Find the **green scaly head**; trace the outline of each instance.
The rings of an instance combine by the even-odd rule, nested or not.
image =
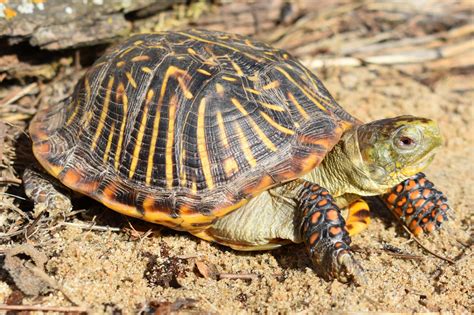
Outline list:
[[[375,183],[380,189],[389,188],[425,169],[433,159],[436,151],[441,145],[443,141],[438,125],[433,121],[428,119],[411,116],[400,116],[376,121],[356,127],[354,134],[359,154],[357,158],[353,156],[358,154],[354,152],[352,158],[358,161],[358,166],[372,183],[371,187]]]

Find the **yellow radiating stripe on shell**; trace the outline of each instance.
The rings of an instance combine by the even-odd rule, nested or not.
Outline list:
[[[220,133],[219,132],[221,140],[224,146],[228,149],[229,145],[225,129],[225,126],[222,115],[220,111],[218,111],[217,114],[217,120]]]
[[[331,102],[330,98],[328,98],[324,91],[322,91],[313,78],[307,68],[304,67],[298,64],[297,63],[298,68],[304,72],[305,76],[303,80],[307,81],[306,80],[305,78],[309,78],[315,90],[321,92],[318,94],[311,90],[311,89],[307,90],[309,93],[315,97],[320,97],[320,102],[323,106],[332,108],[333,106]],[[290,67],[290,68],[294,68],[288,64],[286,65]]]
[[[282,132],[287,134],[292,135],[295,133],[294,131],[283,126],[274,121],[270,116],[263,112],[261,110],[260,113],[265,120],[271,125],[278,130]]]
[[[130,72],[126,72],[125,74],[130,83],[133,87],[134,88],[136,89],[137,88],[137,84],[132,75]]]
[[[211,73],[203,69],[197,69],[197,73],[198,72],[205,75],[210,76],[211,76]]]
[[[131,164],[129,172],[129,178],[133,178],[138,162],[144,135],[145,131],[146,124],[148,116],[149,105],[154,94],[153,90],[148,90],[143,111],[142,117],[139,128],[133,152]]]
[[[179,75],[177,78],[179,84],[184,93],[183,93],[186,98],[189,99],[193,98],[193,95],[188,88],[187,84],[184,82],[183,77],[184,76],[186,75],[186,71],[182,70],[177,74]]]
[[[242,114],[247,117],[252,127],[263,142],[270,150],[275,151],[277,149],[274,144],[266,135],[255,122],[248,114],[248,113],[236,98],[231,98],[231,101]]]
[[[232,77],[226,76],[222,76],[222,79],[227,81],[234,82],[238,79]]]
[[[150,146],[148,158],[146,177],[145,182],[146,180],[146,184],[150,184],[151,182],[151,178],[153,167],[153,161],[156,142],[156,140],[157,139],[153,138],[153,135],[157,134],[158,130],[158,128],[154,126],[153,133],[152,138],[152,142]],[[147,94],[147,102],[150,103],[154,95],[154,91],[150,89]],[[157,108],[155,119],[154,121],[155,123],[158,118],[158,122],[159,120],[160,115],[159,111],[161,106]]]
[[[244,41],[245,45],[246,45],[252,48],[256,48],[249,39],[245,39]]]
[[[274,81],[273,81],[269,83],[262,87],[264,91],[265,90],[274,89],[279,87],[280,86],[280,82],[276,80]]]
[[[148,67],[145,66],[141,68],[142,71],[149,74],[152,74],[152,69],[151,69]]]
[[[136,48],[137,47],[132,47],[134,46],[130,47],[123,51],[119,56],[121,58],[122,58],[127,54]]]
[[[120,68],[124,66],[125,65],[125,61],[120,61],[116,63],[116,67]]]
[[[110,77],[107,87],[106,94],[102,108],[101,114],[99,119],[97,128],[95,134],[93,138],[91,147],[91,151],[94,151],[96,147],[98,139],[101,134],[105,121],[107,117],[110,100],[110,96],[111,94],[114,81],[114,77]]]
[[[175,113],[177,105],[176,95],[173,95],[170,99],[169,105],[168,126],[166,144],[165,158],[167,187],[172,189],[173,181],[173,157],[172,152],[174,141],[174,131]]]
[[[215,58],[216,57],[212,56],[210,57],[203,62],[203,64],[205,64],[211,66],[211,67],[216,66],[219,64],[214,60]]]
[[[206,183],[208,189],[213,189],[214,185],[211,171],[211,167],[208,154],[206,141],[205,134],[205,119],[206,99],[202,98],[200,102],[198,111],[197,130],[197,147]]]
[[[148,61],[150,58],[150,56],[146,55],[141,55],[139,56],[134,57],[130,60],[133,62],[144,61]]]
[[[155,153],[156,145],[158,139],[159,133],[159,126],[161,109],[164,97],[167,90],[168,81],[170,77],[180,73],[185,73],[185,71],[171,65],[166,71],[162,82],[158,101],[157,106],[155,117],[153,124],[152,134],[147,166],[146,183],[150,185],[153,168],[153,161]]]
[[[115,128],[115,122],[112,122],[111,128],[107,141],[107,145],[105,150],[103,159],[104,163],[107,163],[109,158],[109,153],[111,148],[113,136],[114,136]]]
[[[251,167],[254,167],[257,163],[250,148],[250,146],[246,137],[239,125],[238,123],[235,123],[235,127],[238,138],[241,144],[241,149],[243,150],[244,154],[245,157]]]
[[[277,105],[267,103],[258,101],[258,103],[264,107],[275,111],[278,111],[281,112],[286,110],[284,108]]]
[[[196,36],[183,32],[176,32],[179,34],[202,42],[207,43],[225,48],[226,48],[233,51],[238,52],[244,55],[248,58],[258,62],[261,61],[260,58],[254,56],[248,53],[240,51],[240,50],[234,47],[225,44],[220,42],[217,42],[209,40]],[[268,60],[270,58],[264,57]]]
[[[147,48],[160,49],[164,48],[164,46],[160,45],[149,45],[151,46],[147,46]]]
[[[118,104],[118,99],[121,95],[122,101],[122,109],[123,115],[120,129],[118,142],[117,145],[117,152],[116,152],[114,165],[116,170],[118,171],[121,154],[123,140],[125,127],[126,126],[128,106],[128,98],[125,92],[125,88],[122,82],[118,85],[117,90],[116,100]]]
[[[88,77],[86,77],[85,80],[86,97],[87,101],[89,101],[91,96],[91,88],[90,83]]]
[[[186,158],[186,151],[183,147],[180,156],[180,185],[183,187],[185,187],[187,183],[187,178],[185,169],[184,162]]]
[[[66,123],[66,126],[69,126],[72,122],[75,117],[76,116],[80,106],[78,106],[78,98],[76,98],[73,105],[74,107],[73,113],[71,115],[68,119]]]
[[[247,76],[247,79],[253,82],[259,81],[259,76],[257,72],[256,72],[250,76]]]
[[[261,95],[261,92],[251,88],[244,88],[244,90],[256,95]]]
[[[108,63],[104,61],[102,62],[98,62],[100,63],[93,64],[92,68],[96,68],[100,67],[105,64]]]
[[[324,111],[327,111],[327,108],[325,107],[317,100],[303,87],[298,84],[285,70],[280,67],[275,67],[275,69],[281,73],[292,83],[309,99],[319,108]]]
[[[295,105],[295,106],[304,119],[309,119],[310,117],[306,111],[304,109],[299,103],[291,92],[288,92],[288,97],[293,105]]]
[[[191,190],[194,192],[192,193],[196,193],[197,191],[197,184],[194,178],[192,181]]]
[[[236,72],[237,75],[239,76],[243,76],[244,74],[242,70],[239,65],[232,60],[230,60],[230,61],[232,65],[232,66]]]
[[[216,82],[215,88],[216,86],[216,92],[220,95],[222,96],[224,93],[224,88],[221,84],[217,83]]]

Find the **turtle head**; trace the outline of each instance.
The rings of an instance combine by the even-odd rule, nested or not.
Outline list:
[[[394,186],[407,178],[412,176],[426,168],[433,159],[435,153],[442,143],[442,137],[438,125],[432,120],[410,116],[400,116],[376,121],[356,127],[355,133],[359,155],[356,162],[369,179],[374,182],[382,188]]]

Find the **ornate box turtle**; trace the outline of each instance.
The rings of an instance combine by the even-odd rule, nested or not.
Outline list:
[[[137,35],[114,47],[94,64],[78,83],[72,96],[62,103],[42,106],[30,125],[34,155],[45,170],[65,186],[99,201],[108,207],[124,214],[192,233],[196,236],[241,250],[271,249],[290,242],[304,242],[317,271],[327,278],[335,277],[343,281],[362,279],[361,270],[350,252],[350,235],[361,231],[370,221],[367,203],[360,197],[379,195],[393,212],[416,234],[433,231],[446,220],[449,207],[446,199],[420,171],[427,166],[442,143],[441,135],[436,123],[428,119],[405,116],[363,124],[339,106],[318,78],[288,53],[242,36],[216,32],[194,30],[185,32],[169,32]],[[52,179],[30,168],[24,175],[26,193],[38,205],[47,209],[70,208],[70,201],[51,183]],[[346,221],[340,214],[343,207],[349,209]]]

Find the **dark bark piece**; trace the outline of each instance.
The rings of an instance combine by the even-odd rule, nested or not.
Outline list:
[[[165,8],[173,4],[174,0],[138,0],[134,1],[112,0],[106,1],[100,0],[90,1],[68,0],[51,0],[43,3],[26,5],[20,1],[8,3],[4,5],[16,15],[0,19],[0,37],[5,36],[12,43],[28,40],[31,45],[50,50],[54,50],[84,46],[111,41],[129,33],[131,29],[131,23],[124,18],[126,13],[142,9],[152,5],[156,8]],[[163,5],[157,7],[157,3]]]

